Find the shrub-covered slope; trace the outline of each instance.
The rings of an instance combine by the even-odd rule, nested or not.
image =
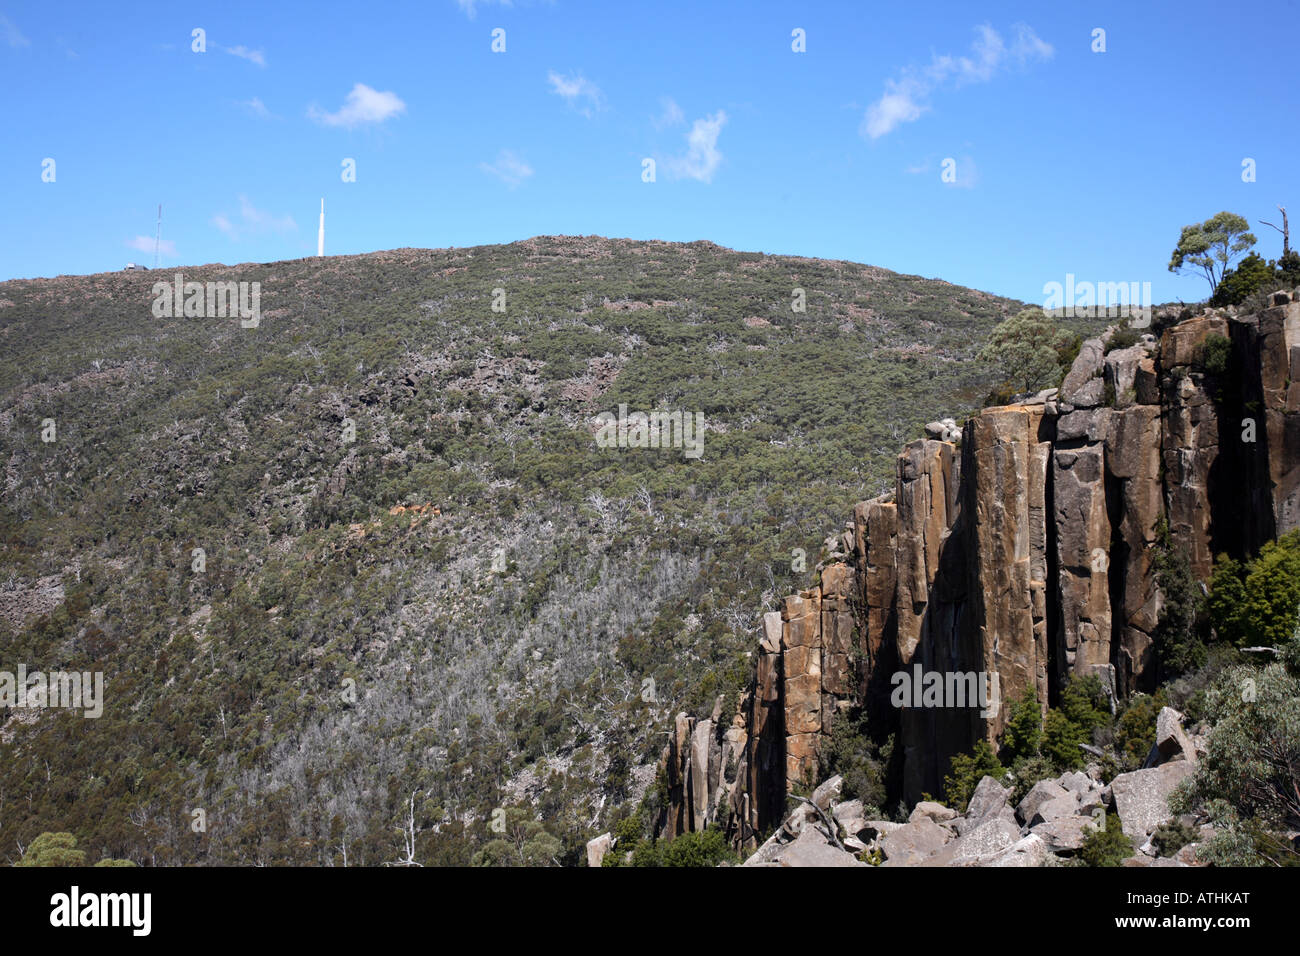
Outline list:
[[[0,670],[100,670],[107,682],[103,717],[56,710],[0,709],[0,859],[11,860],[41,831],[72,831],[90,856],[173,863],[575,862],[587,835],[653,786],[654,762],[676,711],[701,712],[744,686],[757,619],[775,597],[807,584],[822,543],[853,505],[891,482],[897,448],[928,419],[973,409],[992,384],[972,359],[990,329],[1021,304],[964,288],[851,263],[736,252],[713,245],[545,236],[505,245],[185,269],[185,281],[260,281],[261,325],[244,329],[236,318],[155,318],[151,286],[175,273],[131,272],[0,283]],[[598,448],[595,415],[627,409],[702,412],[707,425],[700,459],[678,449]],[[794,550],[807,552],[806,571],[791,570]],[[801,288],[807,311],[791,310]]]

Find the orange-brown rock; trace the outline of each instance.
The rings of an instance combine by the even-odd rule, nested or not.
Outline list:
[[[783,817],[788,788],[820,779],[828,736],[847,707],[864,706],[874,732],[894,734],[902,766],[890,798],[939,794],[952,757],[982,739],[997,743],[1013,700],[1032,687],[1042,707],[1075,675],[1097,674],[1118,698],[1153,688],[1156,670],[1154,643],[1164,599],[1153,566],[1159,524],[1167,522],[1172,543],[1198,577],[1207,579],[1216,553],[1248,556],[1274,535],[1300,526],[1300,304],[1281,294],[1260,315],[1201,314],[1107,355],[1104,337],[1086,342],[1059,393],[980,411],[966,423],[959,443],[926,438],[908,444],[897,458],[894,492],[856,505],[849,534],[831,536],[817,582],[764,616],[752,686],[731,718],[716,710],[708,721],[679,716],[662,758],[669,796],[658,831],[670,835],[704,827],[723,806],[731,839],[748,846]],[[975,674],[996,675],[1000,699],[983,714],[978,701],[940,699],[935,707],[910,696],[897,707],[890,700],[895,678],[937,673],[954,686]],[[1206,362],[1206,342],[1213,334],[1230,340],[1226,366]]]

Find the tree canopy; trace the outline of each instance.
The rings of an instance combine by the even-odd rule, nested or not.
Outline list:
[[[1064,357],[1075,337],[1072,333],[1058,325],[1039,308],[1028,308],[997,324],[979,355],[979,360],[992,369],[1001,381],[1009,382],[1023,392],[1031,392],[1057,384]]]
[[[1255,244],[1257,239],[1249,230],[1247,219],[1233,213],[1223,211],[1201,223],[1184,226],[1168,267],[1172,273],[1201,273],[1210,284],[1212,295],[1218,287],[1231,262]]]

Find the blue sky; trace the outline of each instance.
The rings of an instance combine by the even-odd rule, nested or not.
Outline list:
[[[314,255],[319,198],[327,200],[326,254],[508,242],[540,234],[586,234],[679,241],[706,239],[737,249],[855,260],[1038,302],[1050,281],[1151,281],[1156,301],[1204,298],[1204,279],[1171,275],[1165,267],[1181,226],[1228,209],[1248,217],[1268,258],[1280,253],[1280,236],[1256,220],[1275,220],[1279,202],[1300,213],[1300,114],[1292,44],[1300,16],[1295,0],[1252,4],[1245,16],[1220,3],[837,3],[423,0],[419,3],[74,3],[0,1],[0,279],[116,270],[130,260],[152,264],[156,204],[163,203],[164,266],[275,260]],[[491,52],[493,29],[505,29],[505,53]],[[643,159],[656,160],[656,181],[642,182]],[[794,29],[806,31],[806,53],[792,51]],[[204,29],[206,53],[193,52],[193,29]],[[356,182],[340,179],[346,158],[356,162]],[[1092,51],[1096,28],[1105,29],[1105,53]],[[1255,160],[1255,182],[1241,180],[1246,158]],[[954,160],[955,183],[941,180],[945,159]],[[54,159],[54,182],[41,181],[46,158]]]

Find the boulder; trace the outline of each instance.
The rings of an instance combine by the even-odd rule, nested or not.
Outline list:
[[[1152,832],[1161,824],[1171,819],[1172,815],[1168,807],[1168,798],[1176,786],[1193,772],[1193,764],[1187,761],[1176,761],[1158,766],[1119,775],[1112,782],[1110,787],[1124,833],[1137,844],[1144,843]]]
[[[908,821],[912,823],[922,817],[930,818],[933,822],[941,824],[952,820],[959,815],[954,810],[934,801],[923,801],[914,807]]]
[[[929,867],[942,866],[980,866],[1017,843],[1021,838],[1021,830],[1012,820],[1000,815],[987,820],[922,861],[920,865]]]
[[[951,443],[958,441],[961,437],[961,429],[952,417],[930,422],[925,425],[925,431],[927,438]]]
[[[1080,804],[1079,797],[1072,793],[1048,800],[1038,805],[1034,813],[1026,819],[1026,825],[1032,828],[1040,823],[1053,821],[1059,819],[1078,815]]]
[[[1045,841],[1036,835],[1030,834],[980,864],[989,867],[1038,867],[1048,865],[1051,859],[1051,854]]]
[[[1122,409],[1128,407],[1137,401],[1137,378],[1140,362],[1147,357],[1146,349],[1140,344],[1127,348],[1114,350],[1105,356],[1105,381],[1113,388],[1114,400],[1114,407]]]
[[[929,818],[924,816],[884,835],[880,842],[885,858],[884,866],[916,866],[943,848],[953,837],[951,831],[935,823]]]
[[[814,827],[806,827],[796,840],[781,847],[772,857],[770,863],[784,867],[859,867],[869,865],[858,860],[855,856],[828,843],[824,835]]]
[[[1094,408],[1102,405],[1105,394],[1105,388],[1103,380],[1099,378],[1095,378],[1088,381],[1072,393],[1069,401],[1077,408]]]
[[[1104,349],[1102,341],[1098,338],[1086,340],[1082,345],[1079,353],[1060,387],[1058,395],[1060,401],[1082,407],[1086,406],[1087,402],[1081,402],[1076,399],[1076,394],[1101,373],[1103,367]]]
[[[1040,823],[1031,829],[1031,833],[1041,839],[1049,850],[1054,853],[1068,853],[1080,850],[1088,833],[1096,827],[1092,818],[1078,815],[1060,817]]]
[[[1054,781],[1043,780],[1036,783],[1016,808],[1016,816],[1024,823],[1029,823],[1036,815],[1040,807],[1049,802],[1063,797],[1077,800],[1072,794]]]
[[[986,819],[993,816],[1006,807],[1012,791],[1002,785],[991,776],[985,776],[978,783],[968,803],[965,820],[971,830]]]
[[[1103,798],[1103,792],[1099,787],[1078,795],[1079,802],[1076,813],[1087,816],[1092,816],[1096,810],[1105,808],[1106,804]]]
[[[1069,441],[1082,440],[1092,443],[1106,441],[1110,433],[1113,415],[1110,408],[1081,408],[1073,412],[1059,417],[1057,424],[1057,441]]]
[[[1158,714],[1156,726],[1156,741],[1147,760],[1148,767],[1174,760],[1186,760],[1194,763],[1197,758],[1195,746],[1182,727],[1183,715],[1173,708],[1166,706]]]
[[[586,846],[587,866],[592,867],[601,867],[605,855],[611,848],[613,844],[612,835],[607,832],[587,842]]]
[[[867,820],[857,834],[860,839],[869,844],[877,842],[888,834],[907,826],[907,824],[902,824],[890,821]]]
[[[837,802],[842,792],[843,779],[841,775],[835,775],[818,786],[812,796],[812,802],[819,808],[823,810],[829,810],[833,803]]]
[[[1064,789],[1080,797],[1095,788],[1094,781],[1085,773],[1078,771],[1069,771],[1061,775],[1055,782]]]

